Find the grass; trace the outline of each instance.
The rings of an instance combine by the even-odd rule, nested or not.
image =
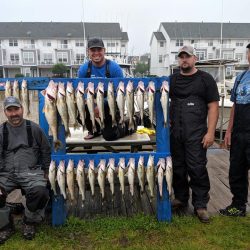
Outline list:
[[[212,222],[206,225],[199,222],[198,219],[192,216],[184,216],[182,217],[174,216],[172,223],[159,223],[153,216],[137,215],[129,218],[121,217],[112,217],[98,218],[90,220],[81,220],[77,218],[70,217],[64,226],[54,228],[45,224],[39,228],[36,238],[31,241],[26,241],[22,238],[19,227],[16,234],[9,240],[4,245],[0,246],[0,249],[10,250],[49,249],[75,249],[134,249],[179,249],[183,250],[210,249],[214,250],[219,249],[241,249],[250,250],[250,215],[244,218],[231,218],[218,216],[212,217]]]

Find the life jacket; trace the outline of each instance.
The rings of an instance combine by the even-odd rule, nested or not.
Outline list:
[[[111,78],[110,70],[110,66],[109,63],[110,65],[110,60],[106,59],[106,63],[105,61],[106,66],[106,70],[105,74],[106,78]],[[87,72],[85,77],[87,78],[91,78],[91,77],[92,61],[89,61],[88,63],[88,67]]]

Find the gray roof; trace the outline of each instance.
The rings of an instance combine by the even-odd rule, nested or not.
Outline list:
[[[23,38],[36,39],[59,38],[83,38],[83,22],[0,22],[0,38]],[[107,38],[112,38],[121,39],[123,35],[120,27],[119,23],[85,23],[85,36],[88,40],[88,38],[99,37],[109,39]]]
[[[161,33],[163,32],[153,32],[153,33],[158,41],[160,40],[164,40],[165,41],[166,40],[163,34]]]
[[[213,39],[221,37],[221,23],[195,22],[162,22],[163,27],[171,38],[179,38],[186,39],[195,38],[199,39],[204,38],[209,38]],[[250,38],[250,23],[222,23],[223,30],[222,35],[223,39],[237,38],[242,39],[246,39]]]
[[[124,41],[128,41],[129,40],[128,35],[128,33],[126,32],[122,32],[122,40]]]

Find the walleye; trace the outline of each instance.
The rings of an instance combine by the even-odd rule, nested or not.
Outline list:
[[[78,86],[76,92],[76,101],[77,107],[81,122],[82,122],[82,127],[84,131],[85,127],[85,108],[84,91],[84,83],[80,81],[78,84]]]
[[[85,173],[84,162],[83,160],[79,160],[77,167],[76,179],[77,181],[79,190],[79,194],[81,194],[82,198],[82,204],[84,204],[85,200]]]
[[[57,86],[51,79],[48,86],[42,93],[45,97],[45,103],[43,111],[44,111],[46,119],[48,123],[49,127],[49,132],[50,136],[52,133],[53,138],[54,150],[57,151],[62,145],[61,141],[58,139],[57,126],[58,126],[57,121],[57,113],[56,102],[57,90]]]
[[[155,92],[155,83],[152,81],[150,81],[148,85],[147,92],[148,106],[149,114],[149,118],[151,122],[151,127],[153,127],[154,112],[154,108]]]
[[[98,165],[98,174],[97,178],[100,189],[100,191],[102,198],[102,202],[104,199],[105,189],[105,185],[106,169],[106,161],[105,159],[101,159],[99,164]]]
[[[48,176],[51,187],[51,191],[52,189],[55,196],[57,195],[56,188],[56,164],[54,160],[51,160],[49,168],[49,176]]]
[[[22,105],[24,109],[24,113],[27,117],[30,113],[29,104],[29,93],[28,89],[27,82],[26,80],[23,80],[21,84],[21,93]]]
[[[124,82],[120,81],[118,86],[117,91],[116,89],[117,95],[116,100],[117,104],[120,114],[120,119],[119,124],[121,124],[123,128],[125,126],[124,119],[125,103],[125,93]]]
[[[144,95],[145,91],[144,82],[140,81],[139,81],[136,91],[136,97],[137,103],[140,113],[140,117],[141,125],[144,126],[143,118],[144,116]]]
[[[142,194],[144,193],[145,179],[145,172],[144,161],[144,157],[142,156],[140,156],[138,163],[137,171],[138,181],[139,179],[140,193]]]
[[[114,195],[114,180],[115,164],[115,160],[114,158],[110,158],[107,166],[107,178],[110,185],[110,188],[111,192],[113,198]]]
[[[111,117],[112,117],[112,126],[113,128],[116,124],[117,126],[116,121],[116,106],[115,102],[114,87],[113,82],[109,82],[108,84],[107,97],[108,104]]]
[[[135,160],[134,158],[130,158],[127,166],[128,168],[128,181],[130,189],[131,196],[134,196],[134,188],[135,172]]]
[[[154,197],[154,187],[155,181],[154,160],[154,156],[150,155],[148,159],[147,167],[146,172],[146,174],[148,185],[149,190],[150,194],[150,202],[152,202],[152,198]]]
[[[131,81],[129,81],[126,88],[126,101],[127,113],[129,120],[128,130],[132,130],[133,131],[135,129],[133,117],[134,117],[134,97],[133,82]]]
[[[73,126],[75,130],[78,126],[78,123],[76,117],[77,119],[77,112],[75,98],[74,90],[72,82],[67,82],[66,93],[66,98],[67,108],[69,116],[69,121]]]
[[[69,159],[66,172],[66,177],[68,190],[70,195],[71,201],[72,203],[75,199],[74,190],[74,178],[75,180],[74,175],[75,175],[74,170],[74,161],[71,159]]]
[[[17,98],[18,99],[20,99],[20,94],[19,85],[17,80],[15,80],[13,84],[13,96]]]
[[[91,190],[91,194],[93,198],[94,197],[95,191],[95,173],[94,160],[89,160],[88,171],[88,177]]]
[[[94,107],[94,83],[90,82],[89,81],[88,86],[86,90],[87,94],[87,98],[86,100],[88,109],[90,116],[90,118],[92,122],[92,127],[93,133],[96,132],[95,118]]]
[[[161,88],[161,99],[160,99],[163,112],[164,120],[164,127],[167,127],[168,125],[168,98],[169,90],[169,86],[167,81],[163,81]]]
[[[69,119],[67,107],[66,100],[66,95],[64,83],[60,82],[59,82],[58,86],[57,97],[56,103],[57,109],[61,118],[63,124],[65,128],[65,133],[66,137],[71,136],[70,134],[69,125]]]
[[[160,198],[162,198],[163,190],[163,183],[165,168],[166,168],[165,163],[165,159],[163,158],[159,158],[159,160],[157,164],[157,173],[158,185]]]
[[[173,173],[172,160],[171,156],[168,156],[166,159],[166,169],[165,173],[167,185],[169,196],[170,199],[172,195],[172,185]]]
[[[63,196],[66,201],[66,182],[65,178],[66,180],[65,168],[65,164],[64,160],[61,160],[59,163],[58,169],[57,172],[57,180],[60,190],[60,192]]]
[[[120,158],[119,162],[118,163],[118,176],[120,184],[120,188],[121,190],[122,196],[124,196],[125,190],[125,176],[124,178],[125,174],[125,158]]]
[[[104,121],[105,117],[104,110],[104,84],[103,82],[99,82],[96,91],[97,94],[96,97],[97,106],[99,111],[100,124],[100,128],[103,129],[104,127]]]
[[[7,80],[5,84],[5,98],[11,96],[12,95],[12,91],[11,84],[9,80]]]

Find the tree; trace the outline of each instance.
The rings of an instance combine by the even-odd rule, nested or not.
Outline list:
[[[64,74],[69,72],[69,70],[67,66],[65,64],[61,63],[58,63],[54,65],[52,69],[52,73],[53,73],[55,77],[64,77]]]
[[[139,76],[143,75],[147,75],[149,71],[149,67],[148,64],[142,63],[139,62],[136,66],[134,70],[134,75],[139,75]]]
[[[22,77],[24,77],[24,74],[20,73],[16,73],[18,74],[15,74],[15,78]]]

